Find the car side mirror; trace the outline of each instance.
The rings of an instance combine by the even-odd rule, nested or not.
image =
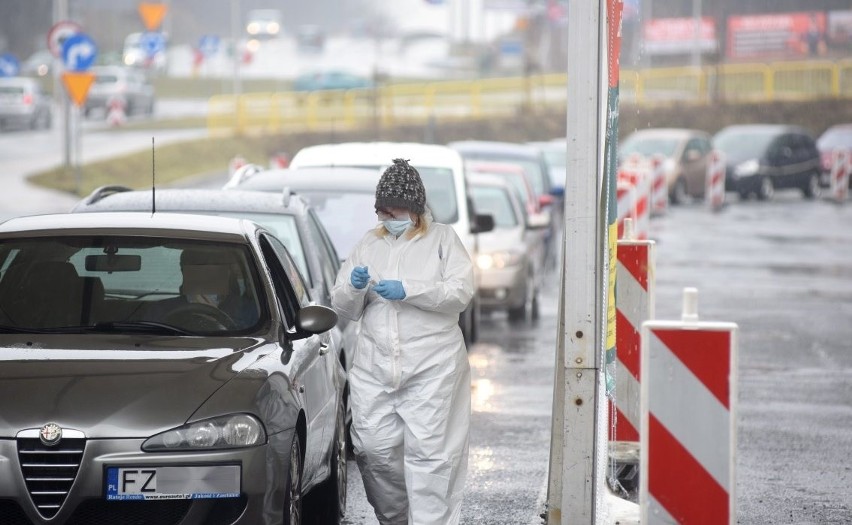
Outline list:
[[[473,218],[473,222],[471,225],[471,233],[475,234],[488,232],[494,230],[494,217],[490,214],[475,214]]]
[[[321,305],[309,305],[300,309],[297,314],[296,325],[297,323],[297,331],[292,339],[302,339],[314,334],[319,334],[327,331],[333,328],[338,323],[338,316],[334,310],[328,307]]]

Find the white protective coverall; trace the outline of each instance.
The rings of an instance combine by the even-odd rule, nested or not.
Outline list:
[[[353,446],[368,498],[381,525],[449,525],[459,523],[464,484],[467,471],[470,415],[470,371],[465,343],[458,324],[459,314],[466,308],[474,293],[473,262],[451,226],[432,222],[427,232],[410,240],[404,235],[379,237],[371,230],[357,244],[339,272],[332,293],[332,302],[339,315],[354,320],[361,320],[358,344],[349,375]],[[406,296],[402,300],[388,301],[372,290],[373,283],[383,279],[396,279],[402,281]],[[370,285],[360,290],[350,284],[350,273],[355,266],[367,266],[371,279]]]

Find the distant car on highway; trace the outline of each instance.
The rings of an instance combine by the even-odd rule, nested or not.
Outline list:
[[[124,112],[128,115],[138,114],[153,115],[156,97],[154,87],[148,80],[144,72],[136,68],[121,66],[95,66],[90,70],[95,76],[94,82],[90,88],[85,103],[84,112],[87,117],[97,112],[102,112],[105,116],[109,110],[110,104],[115,100],[124,101]]]
[[[682,204],[690,198],[703,199],[706,186],[706,175],[712,147],[711,135],[698,129],[678,128],[649,128],[636,131],[627,136],[618,146],[617,152],[619,164],[626,161],[633,155],[639,155],[646,159],[650,159],[655,155],[663,155],[663,169],[666,174],[669,201],[673,204]]]
[[[302,74],[296,77],[293,83],[293,90],[300,91],[338,90],[371,88],[373,84],[371,80],[367,77],[343,70],[322,70]]]
[[[830,127],[823,132],[817,140],[817,147],[820,151],[823,175],[822,182],[824,186],[828,186],[830,182],[829,178],[832,167],[833,160],[832,158],[834,150],[840,149],[844,149],[852,154],[852,123],[842,123]],[[852,177],[849,177],[850,187],[852,187]]]
[[[281,11],[277,9],[253,9],[248,12],[246,19],[246,31],[250,38],[262,40],[274,38],[278,36],[281,30],[283,16]]]
[[[821,159],[815,140],[807,130],[799,126],[778,124],[744,124],[725,127],[713,136],[713,146],[724,154],[726,163],[726,191],[737,192],[744,200],[754,195],[760,200],[770,200],[777,189],[799,189],[806,198],[815,198],[821,194]]]
[[[43,90],[39,79],[27,77],[0,77],[0,130],[11,127],[33,129],[45,129],[50,128],[52,120],[52,107],[50,99]]]

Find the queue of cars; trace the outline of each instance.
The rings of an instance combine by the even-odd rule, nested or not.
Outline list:
[[[721,153],[725,162],[725,190],[738,195],[742,201],[754,197],[759,200],[770,200],[777,190],[797,190],[807,199],[819,197],[829,181],[832,153],[836,148],[852,149],[852,125],[842,124],[828,129],[817,139],[806,129],[793,124],[733,124],[720,130],[712,136],[701,130],[684,128],[654,128],[638,130],[628,135],[618,146],[619,162],[627,162],[632,154],[647,157],[662,155],[667,176],[670,202],[676,204],[704,197],[706,176],[713,150]]]

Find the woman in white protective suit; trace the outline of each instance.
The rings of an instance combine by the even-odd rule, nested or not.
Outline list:
[[[425,190],[418,171],[402,159],[395,159],[377,184],[375,206],[381,224],[362,238],[342,266],[332,292],[332,302],[339,315],[361,322],[359,339],[349,377],[353,446],[368,498],[381,525],[447,525],[459,522],[468,458],[470,410],[470,371],[466,347],[457,321],[474,294],[473,266],[465,247],[450,226],[434,222],[426,207]]]

